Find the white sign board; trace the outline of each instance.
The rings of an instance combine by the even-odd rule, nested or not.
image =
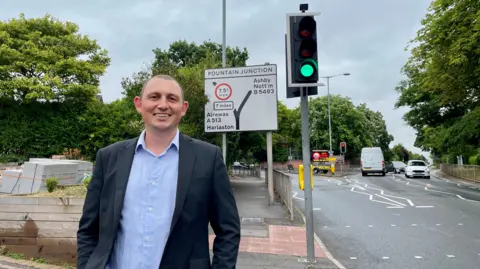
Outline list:
[[[205,131],[210,133],[217,132],[223,133],[228,132],[255,131],[275,131],[278,129],[277,110],[277,65],[259,65],[255,66],[215,69],[209,69],[205,70],[205,93],[209,100],[205,107]]]

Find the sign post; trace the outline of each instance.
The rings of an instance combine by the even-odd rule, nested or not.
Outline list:
[[[272,137],[271,132],[278,130],[278,109],[277,104],[278,100],[277,87],[277,66],[274,64],[252,66],[214,69],[207,69],[204,74],[205,92],[209,100],[205,106],[205,132],[210,133],[247,132],[248,131],[267,131],[267,150],[269,203],[273,204],[274,195],[273,192]]]

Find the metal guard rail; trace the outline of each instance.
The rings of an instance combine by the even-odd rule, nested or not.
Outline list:
[[[275,195],[279,197],[288,209],[290,216],[290,218],[293,222],[294,218],[294,209],[292,189],[292,183],[289,175],[275,169],[273,171],[273,188]],[[265,180],[268,185],[268,176],[267,169],[265,169]]]

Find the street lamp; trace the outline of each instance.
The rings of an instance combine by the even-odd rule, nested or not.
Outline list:
[[[341,73],[343,74],[339,74],[328,76],[321,77],[327,79],[327,90],[328,108],[328,113],[329,131],[329,139],[330,155],[333,155],[332,146],[332,141],[331,124],[330,105],[330,97],[329,82],[330,78],[341,76],[348,76],[351,74],[349,73]]]

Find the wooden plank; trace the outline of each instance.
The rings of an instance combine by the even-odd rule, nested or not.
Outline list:
[[[25,213],[82,213],[83,209],[83,206],[70,206],[48,205],[0,205],[0,212]]]
[[[28,237],[49,238],[76,238],[78,229],[45,229],[39,230],[34,227],[30,228],[14,229],[0,229],[0,235],[4,237]]]
[[[38,238],[76,238],[77,234],[78,228],[76,229],[47,229],[39,230],[38,233]]]
[[[38,197],[16,196],[4,196],[0,198],[0,205],[68,205],[83,206],[85,198],[79,198],[69,197],[65,198],[53,197]]]
[[[68,221],[77,222],[80,220],[82,213],[24,213],[4,212],[0,212],[0,222],[3,221],[21,220],[30,219],[36,221]]]
[[[49,261],[56,262],[54,261],[65,262],[75,262],[77,254],[77,246],[68,246],[64,245],[60,246],[48,245],[38,245],[34,246],[30,245],[5,245],[6,249],[12,252],[24,254],[27,258],[33,257],[38,258],[42,258]]]
[[[29,225],[34,228],[39,230],[46,229],[78,229],[79,222],[64,222],[56,221],[58,222],[42,221],[38,221],[28,220],[26,221],[1,221],[0,224],[0,229],[22,229],[26,226],[28,227]]]
[[[37,241],[35,237],[0,237],[0,244],[3,245],[36,245],[37,243]]]
[[[66,245],[71,246],[77,246],[77,239],[75,238],[37,238],[36,243],[38,245],[43,245],[62,246]]]

